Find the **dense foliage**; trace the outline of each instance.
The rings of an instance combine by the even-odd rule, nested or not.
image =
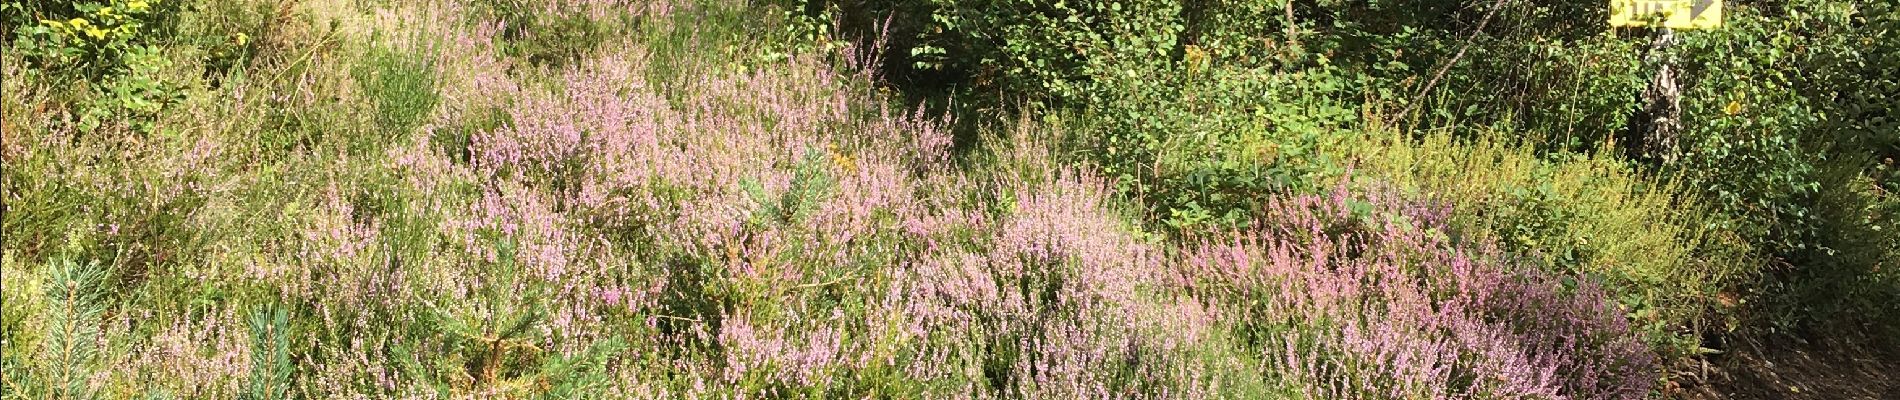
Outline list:
[[[1629,399],[1679,396],[1676,368],[1731,349],[1726,341],[1770,331],[1812,336],[1900,333],[1900,170],[1900,126],[1893,114],[1900,85],[1900,8],[1890,1],[1788,0],[1729,3],[1726,28],[1672,33],[1679,43],[1658,48],[1653,31],[1608,28],[1602,3],[1553,1],[1167,0],[668,1],[664,0],[103,0],[72,2],[0,0],[0,236],[0,399],[179,398],[1478,398]],[[1666,66],[1679,88],[1679,114],[1657,113],[1643,94]]]
[[[1895,289],[1882,273],[1895,258],[1893,161],[1900,151],[1900,131],[1893,118],[1895,4],[1808,0],[1745,2],[1728,5],[1728,25],[1717,30],[1674,32],[1676,45],[1654,44],[1655,30],[1607,28],[1607,9],[1595,3],[1522,1],[1075,1],[930,0],[877,5],[809,0],[804,10],[833,10],[848,34],[854,20],[891,32],[900,56],[888,69],[945,82],[968,101],[1028,105],[1047,112],[1046,122],[1075,129],[1080,158],[1117,178],[1121,192],[1142,200],[1152,218],[1178,228],[1245,225],[1271,193],[1306,192],[1356,166],[1386,176],[1383,154],[1403,141],[1371,148],[1342,144],[1400,129],[1415,138],[1450,136],[1479,148],[1524,146],[1532,150],[1463,166],[1480,170],[1542,162],[1561,169],[1587,158],[1621,179],[1612,195],[1647,197],[1651,213],[1700,210],[1669,217],[1663,233],[1636,239],[1673,246],[1658,270],[1719,271],[1696,298],[1724,292],[1756,301],[1758,316],[1784,326],[1831,320],[1831,315],[1879,310]],[[1461,224],[1464,229],[1527,245],[1519,251],[1554,253],[1558,266],[1584,270],[1607,268],[1591,258],[1637,259],[1654,253],[1548,242],[1547,237],[1581,243],[1593,239],[1568,222],[1650,224],[1657,219],[1605,219],[1601,209],[1573,208],[1606,192],[1550,190],[1592,184],[1552,181],[1540,188],[1506,180],[1485,189],[1517,198],[1512,202],[1483,201],[1474,213],[1533,208],[1516,221]],[[1680,115],[1656,115],[1642,94],[1666,67],[1680,89]],[[1654,129],[1658,118],[1673,119],[1680,129]],[[1650,279],[1651,292],[1681,281]],[[1660,306],[1632,300],[1633,307]]]

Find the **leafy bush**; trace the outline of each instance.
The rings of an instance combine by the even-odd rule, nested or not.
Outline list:
[[[93,104],[86,108],[78,121],[81,129],[94,130],[105,124],[126,120],[138,131],[151,131],[151,121],[166,104],[177,100],[177,88],[159,78],[160,71],[172,63],[159,53],[160,35],[169,30],[177,6],[170,1],[116,0],[111,2],[53,3],[30,2],[11,4],[7,7],[39,18],[37,23],[20,28],[8,46],[43,73],[42,77],[75,83],[92,92]]]
[[[1730,28],[1685,38],[1683,114],[1688,123],[1680,162],[1666,167],[1682,173],[1724,212],[1736,218],[1729,226],[1771,260],[1774,269],[1757,292],[1771,317],[1782,325],[1806,325],[1868,308],[1845,306],[1877,287],[1867,280],[1883,261],[1895,257],[1876,244],[1893,222],[1876,210],[1881,185],[1891,185],[1891,176],[1879,172],[1881,163],[1895,154],[1891,103],[1868,100],[1894,96],[1895,70],[1884,63],[1896,56],[1896,48],[1878,37],[1889,36],[1897,18],[1891,5],[1856,6],[1828,1],[1789,1],[1733,10]]]
[[[1111,89],[1095,95],[1100,99],[1086,110],[1066,113],[1058,122],[1076,131],[1072,147],[1089,151],[1077,161],[1092,162],[1117,179],[1122,192],[1145,200],[1150,214],[1179,229],[1240,226],[1253,219],[1251,208],[1274,194],[1316,190],[1311,178],[1321,173],[1336,172],[1343,164],[1321,149],[1355,124],[1355,109],[1343,101],[1346,79],[1325,68],[1281,73],[1266,69],[1224,65],[1228,60],[1214,58],[1206,61],[1214,66],[1154,71],[1133,76],[1104,79],[1097,84]]]
[[[845,34],[891,38],[896,53],[885,69],[898,85],[925,91],[947,89],[965,101],[1010,104],[1016,100],[1047,101],[1087,108],[1127,87],[1102,82],[1132,76],[1156,80],[1189,73],[1188,69],[1232,67],[1268,74],[1305,71],[1339,75],[1350,108],[1365,100],[1399,105],[1405,119],[1424,126],[1493,127],[1539,135],[1539,144],[1554,149],[1593,150],[1624,128],[1644,79],[1637,41],[1606,34],[1596,22],[1607,18],[1601,5],[1568,2],[1418,1],[1331,0],[1312,2],[1265,0],[1211,1],[1172,0],[1047,2],[975,0],[941,0],[875,3],[793,0],[790,8],[815,16],[836,9],[838,16],[813,19],[840,23]]]
[[[163,22],[168,10],[163,7],[170,2],[143,0],[118,0],[105,3],[92,2],[61,4],[28,3],[35,9],[26,12],[39,18],[36,24],[21,28],[12,46],[28,55],[27,60],[47,68],[80,70],[87,75],[101,75],[118,69],[125,64],[128,53],[142,50],[146,52],[154,40],[146,26]]]
[[[1088,1],[1084,2],[943,1],[878,4],[794,2],[794,8],[817,14],[836,8],[840,23],[878,24],[857,31],[890,32],[900,68],[928,69],[917,81],[948,81],[971,103],[1024,100],[1051,105],[1095,163],[1119,180],[1123,193],[1145,199],[1152,214],[1176,227],[1231,226],[1248,220],[1247,208],[1264,194],[1311,189],[1304,176],[1341,166],[1327,156],[1306,151],[1362,124],[1361,115],[1424,109],[1423,116],[1399,116],[1429,126],[1524,126],[1550,148],[1591,149],[1622,128],[1639,84],[1634,45],[1579,22],[1601,20],[1601,7],[1531,2],[1386,2],[1324,1],[1313,5],[1278,1]],[[1427,84],[1423,75],[1437,72],[1446,80]],[[1445,93],[1480,93],[1476,96],[1449,96]]]

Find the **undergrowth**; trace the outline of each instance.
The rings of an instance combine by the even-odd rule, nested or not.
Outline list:
[[[1878,60],[1886,46],[1850,46],[1892,18],[1889,8],[1843,11],[1822,0],[1795,2],[1819,28],[1785,32],[1742,21],[1734,32],[1689,38],[1690,58],[1774,71],[1821,68],[1797,77],[1739,82],[1695,70],[1684,110],[1709,122],[1691,127],[1673,158],[1620,153],[1639,61],[1622,56],[1635,42],[1570,21],[1596,12],[1583,6],[1450,8],[1437,3],[1121,2],[923,1],[876,4],[845,2],[427,0],[423,2],[114,0],[82,3],[5,2],[6,51],[0,54],[0,235],[1,398],[1326,398],[1639,398],[1671,396],[1667,368],[1724,351],[1723,337],[1865,311],[1857,329],[1890,327],[1899,203],[1875,97],[1840,82],[1849,75],[1886,76],[1837,59]],[[1811,44],[1822,54],[1720,53],[1722,39]],[[1478,57],[1535,56],[1507,64],[1445,61],[1469,41]],[[1490,18],[1501,11],[1501,31],[1466,37],[1467,20]],[[1849,119],[1823,111],[1831,98],[1862,99]],[[1787,91],[1826,86],[1827,95]]]

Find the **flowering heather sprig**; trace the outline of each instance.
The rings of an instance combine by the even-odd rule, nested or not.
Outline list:
[[[382,220],[364,210],[358,210],[350,195],[355,188],[334,182],[327,187],[302,233],[300,258],[289,261],[296,267],[293,271],[257,269],[257,273],[271,275],[259,277],[281,286],[286,294],[296,297],[314,297],[330,299],[352,307],[375,302],[387,305],[399,297],[406,284],[406,273],[388,268],[390,260],[384,249]]]
[[[810,218],[811,226],[829,232],[837,242],[849,242],[861,236],[867,236],[878,230],[887,230],[894,222],[894,218],[885,218],[881,216],[911,215],[919,214],[910,176],[898,162],[874,153],[857,157],[835,154],[829,158],[831,174],[838,176],[835,193],[824,201]]]
[[[333,183],[326,188],[320,205],[321,209],[313,220],[313,225],[305,233],[304,242],[314,244],[307,255],[314,259],[336,262],[355,260],[368,255],[371,246],[375,245],[379,229],[378,222],[359,214],[351,200],[344,198],[344,189]]]
[[[443,225],[446,231],[458,239],[466,254],[478,255],[486,262],[492,264],[502,261],[493,239],[502,238],[514,244],[515,258],[531,275],[549,282],[560,282],[571,274],[572,260],[582,242],[581,237],[568,231],[565,216],[554,211],[543,195],[519,186],[503,183],[482,192],[482,197],[462,213],[450,215]]]
[[[867,41],[863,40],[847,40],[839,51],[842,66],[844,70],[857,72],[855,78],[868,82],[875,82],[881,78],[878,74],[884,62],[890,31],[890,27],[895,15],[889,15],[882,22],[876,24],[877,33]],[[839,32],[843,31],[840,21],[835,21],[832,32]]]
[[[133,360],[134,368],[149,371],[163,377],[153,380],[180,397],[236,397],[244,382],[251,374],[251,347],[242,321],[232,309],[208,310],[197,320],[179,320],[157,332],[150,343],[141,346]]]
[[[795,331],[798,335],[782,330],[754,326],[745,316],[733,316],[726,319],[719,335],[720,343],[726,347],[726,383],[736,383],[751,379],[759,379],[772,383],[788,383],[806,386],[827,385],[832,370],[842,367],[850,357],[844,352],[849,351],[839,330],[828,322],[836,322],[835,314],[831,321],[809,321]]]

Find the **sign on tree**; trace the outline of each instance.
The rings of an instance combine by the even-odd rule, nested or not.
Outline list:
[[[1611,26],[1634,27],[1665,27],[1675,29],[1707,29],[1720,27],[1722,23],[1722,0],[1610,0],[1610,22]]]

